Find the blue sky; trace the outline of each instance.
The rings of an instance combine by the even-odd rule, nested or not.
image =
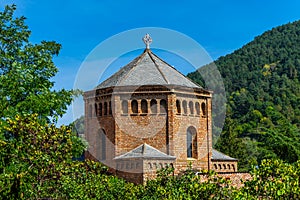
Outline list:
[[[17,5],[17,15],[24,15],[27,19],[27,23],[32,33],[30,40],[34,43],[38,43],[42,40],[54,40],[62,44],[63,47],[58,57],[55,58],[55,62],[60,71],[54,79],[56,83],[56,88],[65,88],[69,89],[73,88],[75,78],[80,66],[88,54],[99,44],[105,40],[121,32],[137,28],[146,27],[156,27],[165,28],[177,31],[186,35],[198,42],[209,54],[214,59],[232,52],[246,44],[265,31],[277,26],[300,19],[300,1],[296,0],[288,0],[284,1],[274,0],[253,0],[249,1],[235,0],[208,0],[204,1],[200,0],[184,1],[168,0],[162,1],[154,0],[150,1],[140,0],[116,1],[105,0],[12,0],[0,0],[0,9],[3,10],[4,5],[13,3]],[[68,123],[73,120],[71,108],[68,113],[59,123]],[[183,74],[193,70],[192,68],[183,69]],[[112,70],[107,72],[108,76],[116,71]],[[141,39],[142,36],[136,36],[143,46]],[[132,56],[128,56],[124,61],[130,60]],[[115,62],[121,65],[123,62]]]

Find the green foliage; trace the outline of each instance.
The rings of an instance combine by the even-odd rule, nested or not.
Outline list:
[[[57,128],[53,125],[41,125],[38,121],[37,115],[29,115],[21,116],[17,115],[14,119],[8,118],[5,121],[1,121],[0,127],[1,141],[0,163],[1,179],[0,196],[8,196],[16,198],[34,198],[43,197],[50,194],[59,192],[56,187],[66,165],[72,161],[72,138],[70,128],[64,126]],[[84,146],[80,148],[83,150]]]
[[[81,117],[77,119],[71,124],[69,125],[73,126],[73,131],[75,135],[80,136],[84,135],[84,116],[81,116]]]
[[[245,182],[245,186],[240,188],[233,187],[229,180],[219,177],[212,171],[203,171],[202,174],[197,174],[191,168],[177,176],[173,176],[173,168],[165,168],[158,172],[158,178],[149,181],[143,185],[134,185],[109,174],[106,167],[100,163],[87,160],[82,162],[72,160],[73,156],[72,151],[73,147],[71,127],[67,127],[63,126],[58,128],[53,125],[49,125],[41,124],[37,118],[37,115],[26,115],[1,120],[0,127],[0,195],[2,199],[39,199],[43,198],[70,199],[255,199],[259,198],[282,199],[296,199],[300,198],[300,183],[299,179],[300,175],[300,163],[299,161],[294,164],[288,164],[278,160],[273,161],[269,160],[263,161],[261,166],[252,169],[252,175],[253,179]]]
[[[263,160],[262,165],[256,168],[253,168],[252,172],[253,176],[252,175],[253,179],[246,182],[244,187],[241,190],[243,193],[256,198],[269,199],[299,199],[300,197],[300,163],[299,161],[292,165],[284,162],[280,160]]]
[[[67,106],[71,103],[74,92],[63,89],[58,91],[52,89],[54,82],[50,80],[58,71],[52,60],[53,56],[58,55],[61,45],[54,42],[43,41],[39,44],[33,44],[29,42],[30,31],[25,23],[25,17],[14,18],[14,12],[17,6],[13,5],[11,6],[6,6],[4,11],[0,13],[0,117],[4,117],[13,116],[17,114],[32,113],[38,113],[40,119],[47,121],[52,120],[56,120],[65,113]]]
[[[239,159],[239,169],[246,170],[250,170],[251,164],[258,163],[267,158],[279,158],[290,163],[297,161],[300,156],[300,112],[299,108],[300,96],[300,75],[298,72],[300,68],[300,20],[296,22],[277,27],[258,36],[254,40],[231,54],[219,58],[215,62],[222,76],[226,90],[227,100],[227,106],[226,123],[223,129],[222,134],[214,147],[229,155]],[[203,81],[195,71],[187,76],[199,82]],[[208,68],[211,66],[207,65],[202,68]],[[218,111],[215,116],[218,117]]]

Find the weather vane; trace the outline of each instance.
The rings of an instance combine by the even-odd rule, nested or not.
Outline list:
[[[144,36],[143,40],[146,46],[146,49],[150,49],[150,44],[152,43],[152,39],[148,33]]]

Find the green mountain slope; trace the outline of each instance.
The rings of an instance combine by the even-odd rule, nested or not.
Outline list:
[[[251,164],[256,164],[265,158],[279,158],[291,163],[300,159],[300,60],[300,20],[296,22],[277,27],[270,30],[257,37],[251,42],[229,55],[219,58],[215,62],[222,76],[226,90],[227,108],[225,124],[222,133],[214,147],[240,160],[240,170],[248,170]],[[203,82],[200,74],[195,72],[187,75],[192,79],[199,83]],[[211,66],[208,65],[199,70],[207,69]]]

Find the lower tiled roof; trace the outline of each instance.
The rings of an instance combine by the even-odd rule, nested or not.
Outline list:
[[[164,153],[149,145],[144,143],[145,144],[143,144],[128,152],[122,155],[116,157],[113,159],[127,159],[136,158],[155,159],[165,159],[172,160],[176,158],[175,156],[171,156]]]
[[[233,161],[237,161],[237,159],[235,158],[229,157],[231,156],[225,155],[225,154],[218,151],[214,149],[212,149],[212,160],[219,160],[226,161],[224,160]]]

